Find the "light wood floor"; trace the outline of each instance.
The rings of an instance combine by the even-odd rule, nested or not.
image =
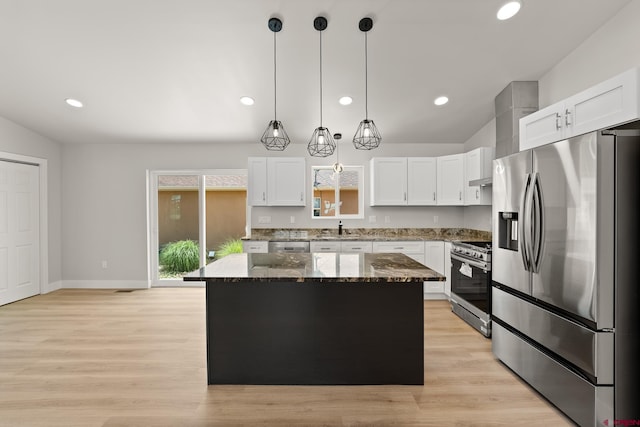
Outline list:
[[[241,426],[267,425],[316,426],[452,426],[488,425],[555,426],[572,425],[566,418],[492,357],[490,342],[451,313],[445,301],[425,301],[425,386],[206,386],[204,288],[173,289],[162,288],[124,293],[107,290],[63,290],[0,307],[0,426]]]

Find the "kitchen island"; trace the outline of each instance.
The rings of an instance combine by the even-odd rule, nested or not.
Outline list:
[[[208,384],[424,384],[423,281],[445,281],[443,276],[403,254],[395,253],[255,253],[230,255],[184,277],[185,281],[206,281],[207,372]]]

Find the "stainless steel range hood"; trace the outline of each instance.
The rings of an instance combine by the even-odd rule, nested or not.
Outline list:
[[[529,114],[538,110],[538,81],[513,81],[502,90],[495,98],[496,130],[496,148],[495,159],[500,158],[514,153],[519,152],[519,119]]]
[[[486,177],[488,178],[483,178],[474,180],[470,180],[468,184],[470,186],[478,186],[483,187],[492,185],[492,177]]]

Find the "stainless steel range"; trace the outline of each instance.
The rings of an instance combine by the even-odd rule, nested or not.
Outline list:
[[[453,312],[487,337],[491,337],[491,242],[456,241],[452,243],[451,256],[451,296],[450,300]]]

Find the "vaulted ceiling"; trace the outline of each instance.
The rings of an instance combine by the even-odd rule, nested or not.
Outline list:
[[[277,34],[277,118],[282,120],[294,144],[306,144],[320,121],[319,34],[313,27],[313,19],[320,14],[328,19],[328,27],[322,34],[323,56],[323,125],[350,138],[365,115],[364,34],[357,28],[360,18],[370,16],[375,25],[368,35],[369,115],[382,131],[383,143],[462,143],[493,117],[494,97],[512,80],[537,80],[630,1],[624,0],[525,0],[521,12],[509,21],[497,21],[496,13],[503,0],[23,0],[0,0],[0,115],[61,143],[201,142],[220,143],[257,142],[274,113],[273,36],[266,23],[274,15],[283,21],[283,30]],[[65,98],[77,98],[85,104],[81,110],[65,105]],[[438,108],[432,101],[439,95],[447,95],[451,102]],[[342,107],[337,100],[346,95],[353,97],[353,104]],[[250,108],[238,102],[243,95],[256,99]]]

